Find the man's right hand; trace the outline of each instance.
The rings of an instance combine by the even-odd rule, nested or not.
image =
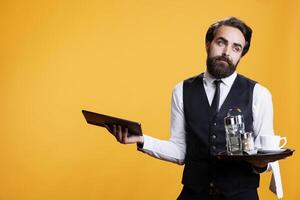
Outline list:
[[[131,144],[136,143],[142,145],[144,142],[143,136],[131,135],[133,134],[128,133],[128,128],[125,128],[119,125],[114,125],[110,126],[106,125],[106,128],[110,133],[114,135],[117,141],[123,144]]]

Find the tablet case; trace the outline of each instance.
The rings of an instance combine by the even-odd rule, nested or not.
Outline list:
[[[111,116],[97,113],[85,110],[82,110],[82,112],[87,122],[88,123],[94,125],[105,127],[105,125],[108,125],[111,129],[112,127],[112,125],[120,125],[124,128],[128,128],[128,130],[129,134],[136,135],[142,135],[142,133],[141,124],[137,122],[127,120]]]

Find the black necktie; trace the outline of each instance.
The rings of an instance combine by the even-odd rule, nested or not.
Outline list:
[[[214,97],[211,105],[211,110],[214,117],[218,112],[219,103],[220,97],[220,83],[223,81],[219,80],[215,80],[214,83],[216,86]]]

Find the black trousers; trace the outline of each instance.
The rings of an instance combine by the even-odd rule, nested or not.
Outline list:
[[[209,194],[209,192],[207,191],[197,192],[189,188],[184,186],[177,200],[259,200],[257,189],[252,189],[237,193],[233,195],[227,196],[223,194]]]

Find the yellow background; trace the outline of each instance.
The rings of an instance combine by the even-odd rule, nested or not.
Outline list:
[[[135,145],[124,146],[117,143],[113,137],[100,127],[87,125],[81,113],[81,108],[142,122],[144,133],[166,140],[169,135],[170,100],[172,90],[175,84],[184,79],[204,71],[206,58],[204,39],[208,26],[217,20],[226,16],[236,16],[246,21],[254,30],[252,43],[249,53],[243,58],[238,67],[238,72],[256,80],[272,92],[274,107],[276,133],[288,137],[288,147],[300,150],[298,125],[299,127],[300,42],[299,35],[300,3],[296,0],[229,0],[225,1],[175,0],[118,0],[110,1],[18,0],[0,2],[0,90],[1,94],[0,159],[0,200],[38,200],[151,199],[176,199],[181,189],[181,178],[183,167],[155,159],[137,151]],[[298,183],[300,178],[299,172],[300,164],[297,150],[293,157],[280,161],[285,195],[283,199],[293,200],[300,199]],[[262,199],[277,199],[268,189],[270,173],[263,174],[259,192]]]

